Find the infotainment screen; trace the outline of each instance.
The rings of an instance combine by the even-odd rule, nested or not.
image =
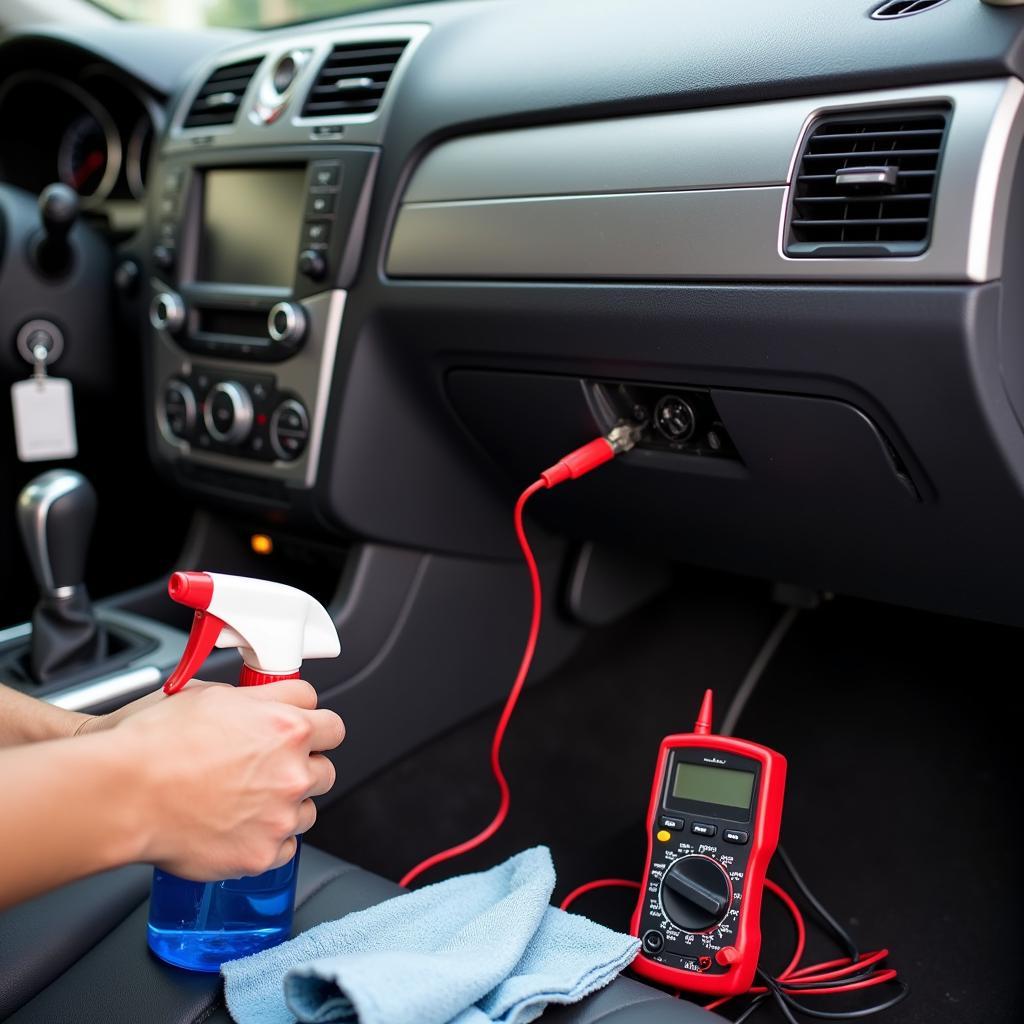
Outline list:
[[[204,172],[202,238],[197,279],[211,283],[289,287],[294,277],[305,202],[305,169],[300,167],[214,169]]]

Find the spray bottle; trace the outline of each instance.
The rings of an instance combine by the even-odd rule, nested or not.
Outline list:
[[[176,693],[195,675],[214,647],[238,649],[242,659],[240,686],[252,686],[298,677],[303,659],[336,657],[341,651],[337,630],[328,612],[319,602],[296,588],[256,579],[204,572],[175,572],[169,581],[170,598],[196,611],[182,659],[164,685],[166,694]],[[224,962],[274,945],[288,938],[292,927],[299,850],[287,865],[255,876],[208,883],[192,882],[155,868],[150,905],[148,940],[151,950],[166,962],[195,971],[216,972]]]

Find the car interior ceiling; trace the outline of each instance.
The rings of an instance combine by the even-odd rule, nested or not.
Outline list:
[[[1015,751],[1015,668],[1024,616],[1024,93],[1024,0],[795,0],[759,2],[436,0],[262,29],[180,29],[104,17],[0,27],[0,372],[13,401],[1,466],[0,682],[65,708],[103,714],[161,685],[182,657],[194,613],[167,596],[173,570],[255,577],[301,589],[326,607],[341,639],[340,658],[306,661],[302,674],[347,724],[334,786],[304,844],[298,923],[305,927],[383,901],[416,863],[484,828],[498,801],[487,758],[535,611],[512,516],[517,497],[550,466],[574,480],[530,495],[525,520],[544,595],[537,652],[501,752],[512,795],[508,820],[487,843],[424,874],[418,885],[489,867],[527,847],[549,846],[557,872],[556,904],[590,879],[645,880],[652,834],[651,774],[663,737],[690,732],[706,689],[714,690],[715,725],[787,758],[781,842],[809,889],[864,949],[887,949],[909,994],[877,1019],[902,1024],[1020,1020],[1020,763]],[[0,1020],[175,1023],[228,1020],[216,977],[190,976],[146,956],[143,934],[150,873],[126,871],[0,913]],[[544,1013],[562,1022],[737,1020],[749,997],[704,1012],[708,997],[634,973],[578,1005]],[[765,895],[760,962],[773,978],[793,952],[794,928],[782,902]],[[582,896],[572,909],[635,936],[636,891],[612,887]],[[62,412],[18,412],[28,383],[73,389],[73,441],[57,427]],[[823,962],[844,952],[811,904],[806,960]],[[200,678],[236,682],[238,652],[213,650]],[[853,993],[811,1007],[854,1014],[863,1001]],[[780,997],[759,1004],[753,1020],[787,1020]],[[802,890],[776,856],[767,877]],[[594,464],[558,462],[590,441]],[[68,589],[79,604],[55,611],[53,594]]]

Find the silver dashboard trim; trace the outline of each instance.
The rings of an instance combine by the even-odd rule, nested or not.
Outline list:
[[[164,674],[155,666],[147,666],[139,668],[127,670],[120,673],[59,691],[42,697],[46,702],[68,710],[81,711],[124,699],[141,691],[149,691],[161,682]]]
[[[88,680],[42,695],[41,700],[69,710],[84,711],[99,708],[107,704],[124,701],[150,691],[160,684],[180,658],[187,639],[186,634],[178,629],[134,613],[104,606],[102,602],[96,606],[97,619],[110,626],[119,626],[156,640],[156,647],[140,656],[130,664]],[[0,647],[31,635],[31,623],[24,622],[0,631]]]
[[[291,30],[261,35],[260,40],[221,51],[194,70],[191,82],[180,98],[170,120],[170,127],[160,147],[164,155],[193,151],[199,146],[208,149],[306,144],[319,141],[377,145],[380,141],[402,77],[418,45],[431,29],[426,23],[411,22],[398,24],[381,24],[328,31],[311,31],[297,34]],[[406,39],[407,45],[396,65],[378,108],[373,114],[310,118],[301,117],[301,107],[325,59],[335,45],[376,41],[383,39]],[[211,73],[223,65],[259,58],[263,59],[247,88],[233,124],[184,130],[182,124],[195,97]],[[280,58],[294,50],[309,50],[310,54],[291,85],[286,110],[271,122],[254,121],[250,116],[259,105],[264,84],[273,74],[274,67]]]
[[[445,142],[427,154],[412,176],[395,224],[386,259],[386,272],[392,276],[480,279],[678,279],[987,281],[1001,276],[1006,209],[1024,127],[1024,86],[1014,77],[741,105],[673,114],[659,114],[469,136]],[[920,256],[868,258],[789,258],[783,250],[791,180],[804,135],[822,113],[878,106],[948,104],[953,107],[937,192],[931,245]]]
[[[153,394],[161,395],[169,379],[189,375],[195,365],[227,380],[238,374],[263,373],[275,375],[279,390],[293,392],[307,405],[311,425],[309,441],[304,452],[297,459],[266,462],[204,450],[172,435],[166,424],[161,400],[153,403],[156,445],[160,456],[172,461],[183,458],[196,464],[262,478],[270,478],[307,488],[315,484],[325,430],[326,417],[347,293],[339,288],[302,299],[308,322],[306,342],[299,352],[280,363],[247,362],[190,353],[179,347],[167,331],[153,330],[154,362]],[[153,280],[153,290],[165,289],[163,282]]]

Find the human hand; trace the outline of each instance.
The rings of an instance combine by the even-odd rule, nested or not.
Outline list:
[[[100,715],[85,715],[74,730],[72,735],[79,736],[111,729],[130,716],[155,705],[167,697],[161,688],[131,702],[111,712]],[[189,683],[190,688],[200,688],[216,684],[193,680]]]
[[[203,881],[258,874],[288,862],[296,851],[296,835],[308,831],[317,813],[311,797],[328,792],[335,782],[334,765],[320,753],[338,747],[345,735],[341,717],[326,709],[316,709],[317,695],[312,685],[300,680],[285,680],[257,687],[243,688],[193,683],[171,698],[154,700],[117,722],[113,731],[136,772],[130,782],[141,828],[141,858],[180,876]]]

